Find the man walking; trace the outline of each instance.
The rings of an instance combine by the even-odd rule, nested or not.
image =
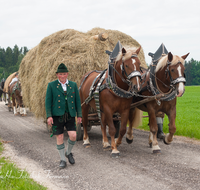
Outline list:
[[[71,151],[76,141],[76,123],[75,118],[77,115],[77,122],[81,124],[82,116],[81,105],[79,93],[76,83],[68,80],[68,70],[66,66],[62,63],[58,66],[56,74],[58,79],[49,83],[47,87],[45,102],[46,116],[48,125],[52,126],[53,135],[56,135],[57,148],[61,159],[59,167],[64,169],[66,166],[66,156],[70,164],[74,164],[75,162],[73,155]],[[69,136],[67,144],[67,150],[65,153],[64,134],[64,125],[66,128]]]

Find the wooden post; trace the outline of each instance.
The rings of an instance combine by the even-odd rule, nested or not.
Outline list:
[[[108,38],[108,34],[106,33],[100,33],[100,34],[92,36],[91,38],[96,39],[94,40],[99,40],[104,41]]]

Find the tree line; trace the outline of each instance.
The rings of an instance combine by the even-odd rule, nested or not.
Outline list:
[[[5,79],[11,74],[19,70],[19,67],[21,62],[23,58],[26,54],[29,51],[27,47],[24,47],[26,46],[19,48],[16,44],[13,49],[11,47],[7,47],[6,49],[0,47],[0,80]]]
[[[26,54],[29,51],[27,47],[23,47],[19,48],[16,44],[13,49],[9,47],[6,48],[6,50],[0,46],[0,82],[3,78],[5,79],[11,74],[19,70],[19,67],[21,62],[23,58]],[[185,68],[186,84],[187,86],[196,85],[200,85],[200,61],[197,61],[193,59],[189,60],[191,61],[185,61]]]
[[[185,68],[186,84],[187,86],[196,85],[200,85],[200,61],[197,61],[193,59],[189,60],[191,61],[185,61]]]

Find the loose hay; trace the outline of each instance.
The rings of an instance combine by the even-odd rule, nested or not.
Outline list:
[[[108,68],[108,55],[104,52],[107,50],[112,51],[118,41],[124,46],[140,47],[140,44],[130,36],[123,33],[119,31],[113,30],[107,30],[100,28],[94,28],[86,33],[80,32],[72,29],[68,29],[56,32],[49,36],[44,38],[39,44],[28,52],[22,61],[20,65],[19,71],[20,79],[22,87],[23,95],[23,101],[25,104],[35,114],[36,118],[46,118],[45,107],[45,100],[46,90],[48,82],[55,80],[57,78],[55,73],[59,64],[64,63],[67,67],[69,71],[69,80],[75,81],[79,87],[80,81],[83,75],[87,72],[93,70],[103,70]],[[102,33],[108,33],[108,39],[104,41],[96,40],[90,37]],[[143,67],[147,67],[144,56],[143,50],[141,49],[139,56],[141,62]]]

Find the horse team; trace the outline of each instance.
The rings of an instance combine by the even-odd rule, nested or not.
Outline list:
[[[142,116],[139,114],[140,110],[148,112],[150,132],[149,143],[152,147],[153,153],[160,153],[161,151],[157,139],[157,134],[158,128],[156,120],[156,115],[159,111],[163,112],[168,116],[169,122],[169,133],[165,136],[164,141],[165,144],[169,144],[173,141],[173,136],[176,130],[175,122],[176,114],[176,103],[177,97],[181,97],[185,91],[184,86],[186,81],[184,73],[184,62],[189,53],[181,57],[168,52],[163,44],[162,44],[154,54],[150,53],[152,57],[152,62],[149,68],[145,70],[140,67],[141,64],[138,58],[140,47],[134,51],[127,50],[123,47],[117,44],[119,50],[117,56],[113,56],[116,47],[110,55],[108,70],[103,74],[99,74],[96,72],[88,72],[82,79],[80,89],[80,96],[82,105],[82,115],[83,113],[82,124],[84,129],[83,144],[86,147],[91,146],[87,132],[88,114],[90,107],[99,111],[103,141],[103,148],[107,148],[110,147],[106,134],[106,128],[108,125],[108,131],[111,138],[112,157],[118,157],[119,155],[117,148],[121,143],[122,139],[126,132],[128,121],[129,125],[126,137],[127,143],[132,143],[133,139],[133,127],[137,127]],[[115,139],[116,129],[113,122],[113,114],[117,112],[121,117],[121,125],[118,138]],[[132,103],[140,102],[140,101],[160,94],[164,95],[159,99],[155,99],[134,107],[130,107]],[[96,95],[99,99],[99,102],[96,101]]]
[[[0,84],[0,92],[1,102],[2,100],[2,95],[3,97],[4,102],[5,100],[5,105],[7,105],[9,111],[13,110],[14,115],[18,115],[19,114],[22,116],[26,116],[26,109],[24,105],[23,106],[22,94],[21,85],[19,80],[18,79],[12,82],[12,78],[13,80],[15,76],[19,74],[16,72],[12,74],[5,80],[6,79],[2,79],[1,83]]]
[[[82,106],[82,123],[84,131],[83,138],[83,143],[84,147],[89,147],[90,145],[89,137],[87,132],[88,120],[88,113],[91,108],[97,112],[101,124],[103,148],[106,149],[112,149],[111,156],[114,157],[119,157],[120,153],[117,148],[122,142],[122,138],[126,133],[126,140],[129,144],[133,142],[133,128],[138,126],[142,118],[141,111],[148,112],[150,133],[149,138],[149,143],[152,147],[152,153],[160,153],[160,148],[157,139],[157,133],[158,129],[156,119],[156,114],[160,111],[164,112],[168,117],[169,121],[169,132],[163,140],[165,144],[170,144],[173,140],[173,136],[176,130],[175,122],[176,114],[176,103],[177,97],[181,97],[185,91],[184,86],[186,81],[184,73],[184,62],[189,53],[181,57],[168,52],[162,43],[159,49],[153,54],[149,54],[152,58],[152,62],[148,69],[141,68],[141,63],[138,57],[141,47],[137,48],[129,48],[123,47],[119,41],[112,52],[107,52],[109,55],[108,69],[101,72],[95,71],[90,71],[83,76],[79,90]],[[25,109],[23,105],[21,93],[21,87],[19,81],[11,85],[8,92],[8,107],[10,107],[10,97],[12,97],[12,105],[15,116],[17,113],[16,102],[21,110],[20,112],[21,116],[26,115]],[[119,130],[119,134],[116,139],[115,135],[117,132],[113,120],[113,116],[115,113],[119,113],[121,118],[121,126]],[[160,94],[164,95],[161,98],[148,101],[148,98]],[[146,99],[147,100],[144,104],[139,104],[135,107],[130,106],[133,104]],[[109,144],[106,132],[106,127],[108,127],[108,131],[111,138],[111,145]],[[2,81],[1,84],[0,93],[2,92],[4,81]],[[129,123],[129,127],[127,127],[127,123]]]

